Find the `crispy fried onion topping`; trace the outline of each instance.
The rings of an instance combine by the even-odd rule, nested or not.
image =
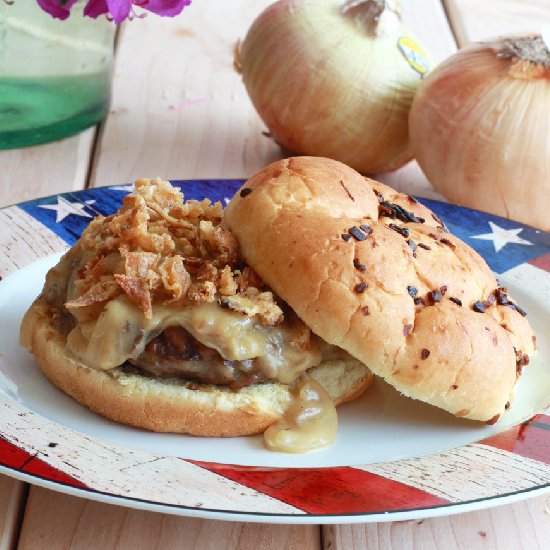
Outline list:
[[[86,262],[78,270],[74,286],[76,297],[65,303],[66,308],[79,308],[107,301],[123,293],[143,311],[145,317],[152,318],[154,304],[192,303],[217,301],[222,305],[250,316],[257,315],[263,324],[273,324],[282,321],[283,314],[270,291],[263,291],[263,282],[251,268],[242,266],[235,237],[222,223],[223,215],[221,203],[212,204],[210,200],[197,201],[193,200],[184,201],[184,195],[167,181],[142,179],[136,181],[133,193],[126,196],[120,209],[109,217],[96,217],[84,232],[80,242]]]

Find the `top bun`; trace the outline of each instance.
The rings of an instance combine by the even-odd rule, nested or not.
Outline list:
[[[461,240],[450,234],[436,215],[410,197],[362,176],[342,163],[323,158],[298,157],[283,160],[269,165],[247,181],[225,209],[225,222],[238,240],[244,258],[279,296],[288,303],[306,324],[325,341],[345,349],[405,395],[434,405],[462,417],[494,423],[509,405],[518,376],[534,349],[534,336],[523,312],[500,287],[484,260]]]

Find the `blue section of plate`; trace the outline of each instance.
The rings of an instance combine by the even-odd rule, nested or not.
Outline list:
[[[550,233],[545,232],[522,224],[518,222],[482,212],[461,207],[455,205],[427,199],[420,199],[422,203],[434,211],[446,224],[451,232],[477,251],[487,262],[493,271],[497,273],[503,273],[512,268],[546,254],[550,246]],[[498,234],[502,238],[501,242],[503,246],[498,251],[499,243]],[[487,238],[480,239],[485,234]],[[488,236],[494,236],[491,240]]]
[[[546,254],[550,248],[550,234],[511,220],[454,205],[426,199],[418,199],[424,204],[433,210],[447,225],[452,233],[456,235],[482,255],[494,272],[501,273]],[[124,196],[130,192],[132,185],[117,186],[98,188],[48,197],[21,203],[20,207],[71,245],[78,239],[84,229],[95,215],[108,215],[117,210]],[[245,180],[172,180],[183,192],[186,199],[221,201],[224,206]]]

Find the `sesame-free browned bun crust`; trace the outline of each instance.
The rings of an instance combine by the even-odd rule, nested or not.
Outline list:
[[[225,221],[239,242],[242,255],[261,277],[320,338],[346,350],[404,394],[442,408],[458,416],[485,421],[495,421],[509,405],[517,379],[516,352],[530,354],[534,352],[534,336],[526,318],[511,305],[498,305],[495,295],[498,284],[486,263],[476,252],[446,230],[436,215],[410,197],[362,176],[342,163],[323,158],[300,157],[282,160],[266,167],[245,183],[226,208]],[[416,221],[393,217],[387,203],[399,206],[418,217]],[[474,304],[486,301],[486,313],[475,311]],[[385,200],[381,205],[375,191]]]
[[[66,351],[63,338],[53,324],[48,306],[39,297],[26,314],[21,329],[21,344],[34,354],[42,370],[54,385],[83,405],[107,418],[117,422],[159,432],[185,433],[198,436],[231,437],[261,433],[281,417],[291,397],[287,385],[272,383],[259,384],[244,388],[236,392],[217,386],[195,385],[196,389],[190,389],[184,382],[173,379],[160,380],[135,374],[126,374],[117,369],[110,371],[102,371],[90,368],[71,358]],[[308,371],[310,375],[323,385],[337,405],[352,400],[364,392],[372,381],[372,373],[358,360],[351,359],[347,361],[328,361]]]

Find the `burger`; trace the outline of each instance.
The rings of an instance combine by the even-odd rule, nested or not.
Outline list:
[[[535,347],[535,338],[520,306],[500,287],[483,259],[446,229],[439,217],[410,197],[363,176],[341,163],[324,158],[300,157],[274,162],[247,181],[223,211],[220,203],[185,201],[181,192],[165,181],[140,179],[115,215],[95,218],[76,243],[47,275],[43,290],[24,317],[20,342],[34,354],[43,372],[58,388],[92,410],[114,421],[155,431],[225,438],[264,432],[268,449],[299,452],[326,447],[334,441],[337,424],[335,406],[359,397],[371,383],[373,371],[403,393],[449,411],[456,416],[493,423],[510,407],[516,382]]]
[[[57,387],[93,411],[117,422],[156,431],[184,433],[200,436],[230,437],[260,433],[279,421],[266,440],[271,448],[298,452],[326,446],[334,440],[337,422],[334,406],[358,397],[369,385],[373,377],[365,365],[341,349],[319,339],[242,259],[237,241],[225,225],[221,203],[185,201],[181,192],[166,181],[141,179],[115,215],[94,218],[80,239],[47,274],[43,291],[25,315],[21,329],[21,343],[35,355],[42,370]]]

